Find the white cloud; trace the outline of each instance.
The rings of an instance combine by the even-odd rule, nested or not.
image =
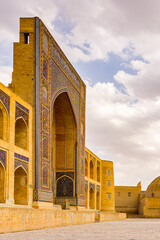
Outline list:
[[[116,183],[127,185],[130,184],[137,184],[139,180],[143,180],[143,186],[146,187],[150,180],[154,179],[157,175],[160,169],[159,160],[160,152],[159,148],[160,142],[160,135],[159,131],[160,125],[160,97],[156,99],[144,99],[132,104],[133,98],[118,91],[113,84],[107,83],[98,83],[92,86],[87,82],[87,123],[86,127],[87,135],[87,146],[92,149],[95,149],[98,154],[103,158],[115,161],[115,175]],[[155,164],[156,168],[149,166]]]
[[[12,76],[12,71],[13,71],[11,66],[0,66],[0,82],[2,82],[5,86],[9,86],[7,85],[11,82]]]

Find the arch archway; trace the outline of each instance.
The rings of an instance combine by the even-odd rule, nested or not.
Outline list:
[[[90,161],[90,178],[93,179],[94,175],[94,166],[92,161]]]
[[[90,188],[89,195],[89,205],[90,209],[95,209],[95,195],[94,197],[95,194],[93,188]]]
[[[97,191],[96,196],[96,209],[99,210],[100,210],[100,193],[101,192]]]
[[[3,203],[5,202],[5,171],[3,166],[1,162],[0,165],[0,202]]]
[[[27,126],[24,120],[22,119],[24,118],[20,118],[16,120],[15,127],[15,145],[21,148],[26,149],[27,149]]]
[[[97,181],[100,182],[100,166],[97,166]]]
[[[28,204],[27,187],[27,174],[25,170],[20,166],[21,167],[19,167],[15,170],[14,177],[14,196],[15,204],[26,205]]]
[[[0,102],[0,139],[2,139],[6,141],[7,139],[8,141],[7,135],[8,137],[8,114],[6,109],[1,101]]]
[[[86,158],[85,159],[85,176],[89,177],[88,176],[88,162]]]
[[[88,208],[88,190],[89,189],[85,188],[85,208]]]
[[[57,97],[54,102],[53,108],[52,129],[52,138],[53,160],[53,166],[55,170],[56,173],[60,173],[65,175],[66,171],[73,175],[73,179],[75,179],[75,159],[76,153],[77,131],[77,126],[75,117],[73,109],[68,95],[67,92],[61,92]],[[70,187],[71,195],[74,196],[74,188],[73,190],[74,185],[72,179],[72,191]],[[56,197],[60,196],[58,192],[59,186],[59,181],[57,181],[57,190]],[[63,193],[66,189],[60,189]],[[66,196],[70,196],[70,194],[68,191]],[[65,183],[61,186],[65,187]]]

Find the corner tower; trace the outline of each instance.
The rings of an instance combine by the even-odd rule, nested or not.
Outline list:
[[[70,204],[74,206],[85,206],[84,193],[84,159],[85,137],[85,85],[44,24],[38,17],[33,18],[20,18],[20,39],[18,43],[14,43],[14,60],[12,81],[11,86],[12,90],[26,101],[32,105],[33,109],[33,157],[33,196],[34,205],[38,207],[43,203],[63,203],[63,199],[68,199]]]

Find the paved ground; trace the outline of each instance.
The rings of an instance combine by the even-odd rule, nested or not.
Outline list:
[[[4,234],[0,234],[0,240],[58,240],[114,240],[160,240],[160,219],[126,219],[128,220],[116,221],[112,222],[94,223],[82,225],[78,225],[63,227],[52,228],[48,229],[31,231],[12,233]]]

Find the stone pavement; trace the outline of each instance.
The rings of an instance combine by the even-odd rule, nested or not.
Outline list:
[[[160,219],[128,219],[124,220],[111,222],[93,223],[82,225],[78,225],[52,228],[48,229],[38,230],[22,232],[2,234],[0,234],[0,240],[96,240],[136,240],[160,240]]]

